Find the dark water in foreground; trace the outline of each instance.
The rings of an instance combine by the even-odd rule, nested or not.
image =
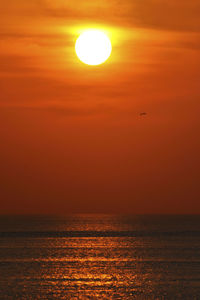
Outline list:
[[[0,217],[0,299],[126,299],[200,299],[200,216],[134,216],[130,217],[108,216],[86,216],[56,217]]]

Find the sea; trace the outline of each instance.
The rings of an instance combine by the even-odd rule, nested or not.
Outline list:
[[[133,299],[200,299],[200,216],[196,215],[136,215],[132,216],[116,215],[71,215],[67,216],[0,216],[0,299],[18,299],[22,300],[41,299]]]

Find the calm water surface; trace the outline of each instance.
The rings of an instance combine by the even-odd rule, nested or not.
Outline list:
[[[77,215],[68,217],[0,217],[0,299],[125,299],[200,299],[200,216],[129,216]]]

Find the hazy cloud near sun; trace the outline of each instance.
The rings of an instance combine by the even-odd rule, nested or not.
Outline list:
[[[108,23],[113,22],[117,25],[147,28],[151,28],[160,30],[195,31],[200,31],[200,20],[199,16],[200,12],[200,1],[196,1],[180,0],[176,1],[172,0],[143,0],[145,1],[138,0],[134,1],[130,0],[124,1],[113,0],[109,1],[96,0],[80,1],[76,1],[76,6],[72,3],[66,3],[66,1],[60,1],[44,0],[44,4],[46,5],[46,11],[52,16],[59,18],[79,19],[81,21],[91,21],[95,20],[102,21],[102,19]]]
[[[200,31],[200,2],[196,0],[191,1],[187,0],[143,0],[145,1],[137,0],[134,1],[130,0],[123,1],[115,0],[108,1],[102,0],[86,0],[88,1],[77,0],[75,4],[71,1],[57,0],[59,1],[49,0],[36,0],[28,1],[22,0],[6,1],[0,0],[0,10],[1,22],[5,22],[5,15],[12,17],[15,24],[11,24],[10,20],[6,23],[10,27],[18,26],[20,24],[16,24],[15,19],[19,22],[21,17],[23,16],[22,22],[27,19],[28,20],[26,26],[28,26],[31,21],[35,23],[35,20],[41,20],[42,16],[47,18],[42,20],[44,28],[48,23],[48,18],[61,19],[67,25],[79,22],[96,22],[112,24],[128,27],[138,27],[151,29],[179,31]],[[21,30],[26,30],[22,26]]]

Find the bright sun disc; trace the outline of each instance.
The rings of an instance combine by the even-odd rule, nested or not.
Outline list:
[[[80,35],[76,41],[75,50],[78,57],[83,63],[90,65],[97,65],[101,64],[106,61],[109,57],[111,53],[112,49],[112,46],[110,40],[107,35],[103,32],[99,30],[87,30]]]

